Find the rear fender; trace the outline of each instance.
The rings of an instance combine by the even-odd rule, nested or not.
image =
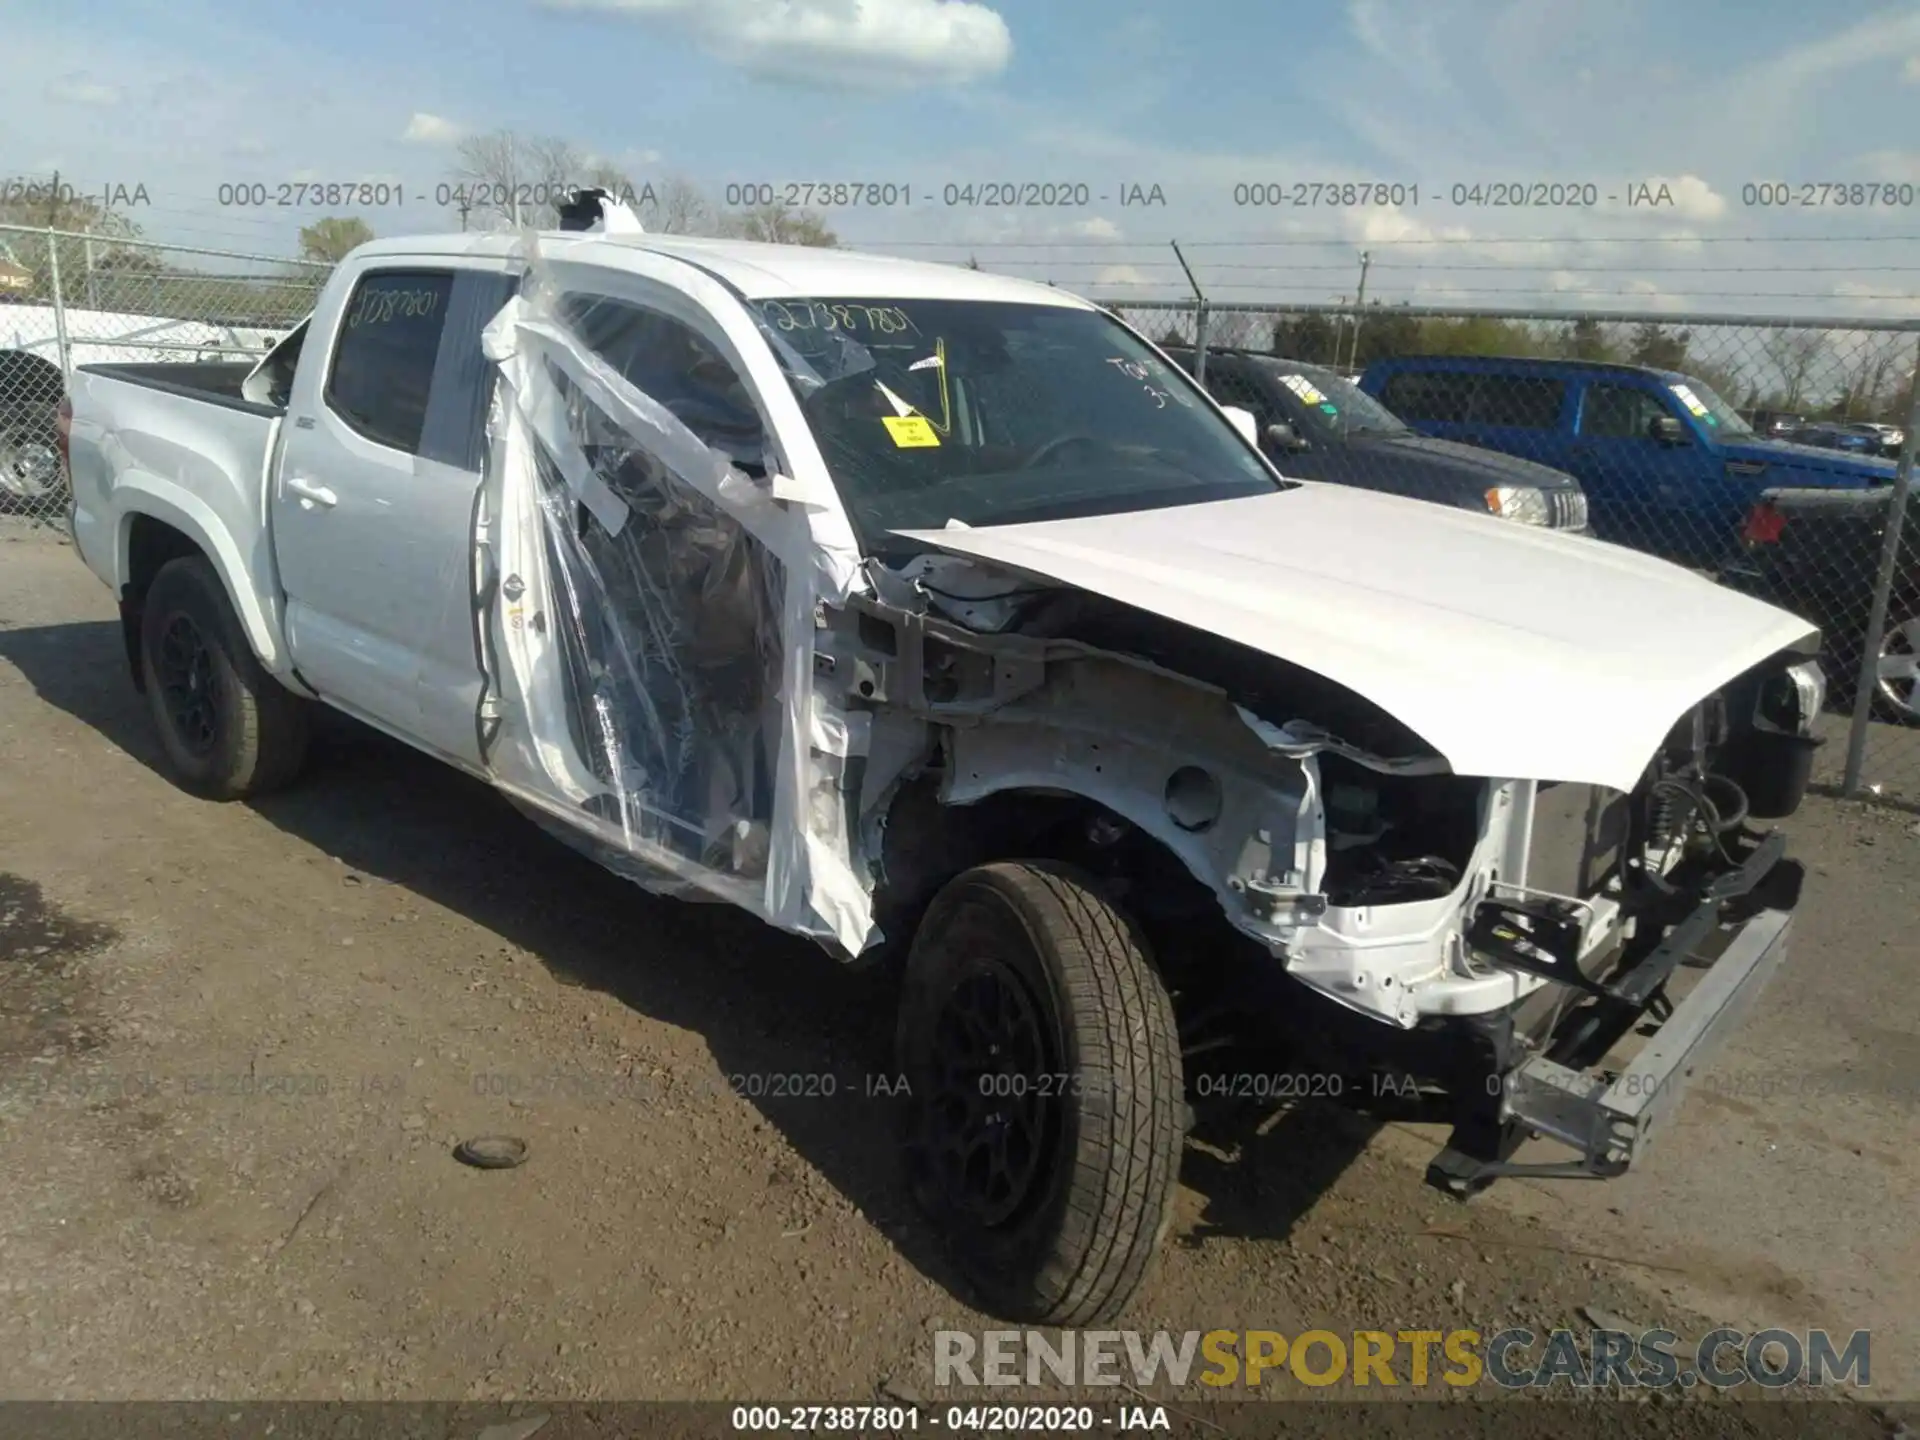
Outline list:
[[[172,528],[195,546],[212,564],[258,660],[273,676],[286,682],[293,679],[283,635],[281,608],[277,592],[266,588],[275,574],[267,530],[256,529],[251,554],[244,550],[208,504],[186,488],[156,475],[125,473],[114,486],[114,497],[120,508],[115,551],[115,592],[124,598],[133,576],[133,539],[138,519],[143,516]]]

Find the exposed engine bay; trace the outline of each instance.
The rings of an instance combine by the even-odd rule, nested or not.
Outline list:
[[[1291,664],[1100,597],[1030,585],[948,557],[923,557],[896,571],[871,566],[875,599],[856,598],[821,638],[816,683],[850,712],[868,717],[871,741],[854,806],[878,888],[918,894],[973,859],[965,843],[903,861],[888,832],[900,791],[931,784],[960,836],[963,809],[1009,795],[1070,797],[1111,848],[1129,828],[1152,842],[1210,891],[1229,923],[1282,961],[1292,977],[1350,1009],[1407,1030],[1429,1017],[1502,1011],[1552,983],[1582,985],[1604,970],[1641,922],[1691,904],[1708,876],[1738,867],[1747,822],[1789,812],[1799,796],[1773,793],[1782,762],[1807,753],[1798,706],[1817,705],[1776,662],[1709,697],[1679,722],[1634,791],[1455,775],[1410,729],[1355,693]]]

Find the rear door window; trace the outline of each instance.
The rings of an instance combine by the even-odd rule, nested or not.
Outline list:
[[[1470,413],[1472,423],[1492,427],[1544,430],[1558,429],[1566,389],[1564,381],[1547,377],[1483,374],[1474,397]]]
[[[392,270],[364,275],[349,299],[341,326],[325,391],[327,405],[364,439],[409,453],[418,453],[430,396],[435,364],[447,318],[454,279],[452,271]]]
[[[480,469],[484,451],[484,424],[495,372],[481,350],[480,333],[514,291],[516,280],[506,273],[474,270],[383,270],[364,275],[349,301],[335,347],[325,393],[326,404],[364,439],[471,472]]]
[[[1391,375],[1384,386],[1382,397],[1387,407],[1405,421],[1432,423],[1464,423],[1468,420],[1479,376],[1471,372],[1402,370]]]

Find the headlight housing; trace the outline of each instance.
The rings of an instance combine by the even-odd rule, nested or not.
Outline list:
[[[1485,493],[1486,504],[1491,513],[1505,519],[1528,525],[1548,526],[1552,524],[1551,508],[1545,492],[1533,486],[1498,486],[1489,488]]]
[[[1825,705],[1827,685],[1824,669],[1817,659],[1791,665],[1769,677],[1761,685],[1755,699],[1754,728],[1761,731],[1805,737],[1810,735]]]

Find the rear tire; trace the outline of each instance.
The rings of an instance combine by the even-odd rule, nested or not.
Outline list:
[[[921,922],[907,962],[898,1033],[900,1064],[913,1097],[907,1147],[909,1185],[917,1204],[946,1240],[962,1276],[991,1314],[1023,1323],[1079,1326],[1114,1318],[1135,1294],[1170,1223],[1182,1144],[1185,1103],[1182,1063],[1171,1004],[1137,928],[1078,872],[1049,862],[1001,862],[966,871],[938,893]]]
[[[182,788],[208,799],[235,800],[264,794],[295,779],[305,760],[309,730],[307,704],[268,675],[255,657],[219,579],[209,562],[198,556],[173,559],[161,568],[147,591],[142,611],[140,660],[145,692],[171,771]]]

